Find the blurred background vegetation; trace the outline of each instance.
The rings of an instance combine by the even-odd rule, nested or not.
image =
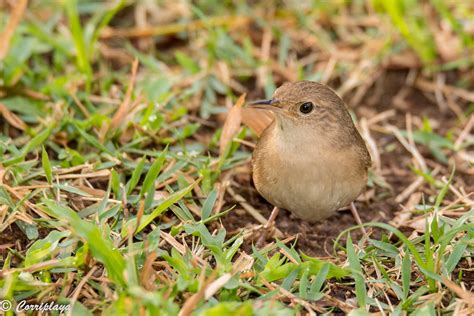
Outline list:
[[[0,264],[0,298],[33,302],[54,301],[73,304],[74,314],[164,314],[228,315],[320,313],[464,314],[472,307],[473,174],[474,50],[474,2],[458,0],[342,1],[154,1],[0,0]],[[219,141],[226,114],[244,93],[247,99],[268,98],[281,83],[306,79],[328,84],[346,101],[371,152],[374,162],[366,193],[356,202],[363,222],[375,222],[362,234],[347,210],[313,227],[284,213],[278,217],[273,231],[264,232],[271,207],[257,195],[251,183],[249,161],[257,137],[243,126],[223,153],[219,153]]]

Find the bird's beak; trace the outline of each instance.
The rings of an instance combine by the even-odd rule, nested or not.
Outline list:
[[[272,104],[274,101],[274,99],[269,99],[265,100],[258,100],[250,102],[249,105],[253,106],[254,105],[272,105]]]
[[[274,99],[268,99],[266,100],[259,100],[250,102],[249,105],[250,108],[266,110],[274,111],[278,111],[283,110],[281,109],[283,108],[279,107],[280,103],[278,100]]]

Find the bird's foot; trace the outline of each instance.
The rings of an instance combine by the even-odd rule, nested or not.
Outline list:
[[[267,238],[267,237],[271,237],[275,234],[275,230],[274,223],[275,225],[275,220],[279,212],[279,208],[278,207],[274,207],[272,211],[270,216],[267,221],[263,226],[264,231],[262,233],[257,242],[257,246],[259,247],[263,246],[264,243]]]

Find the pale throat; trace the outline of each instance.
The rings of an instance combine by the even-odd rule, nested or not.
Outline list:
[[[276,152],[281,156],[290,157],[299,160],[303,160],[324,154],[325,151],[330,150],[330,144],[325,136],[319,129],[307,124],[296,124],[299,123],[292,120],[276,119],[275,124],[270,132],[271,133],[270,137]]]

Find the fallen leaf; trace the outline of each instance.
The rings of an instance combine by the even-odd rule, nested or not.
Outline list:
[[[240,128],[242,123],[251,129],[260,137],[263,132],[273,121],[275,117],[272,112],[250,108],[244,108],[243,105],[245,101],[245,93],[239,97],[236,103],[229,112],[224,123],[222,134],[220,140],[219,150],[221,156],[223,154],[227,146],[232,140]]]
[[[243,123],[255,132],[260,137],[263,132],[273,121],[275,117],[272,112],[250,108],[242,108],[242,119]]]
[[[387,59],[385,63],[385,67],[389,69],[410,69],[414,68],[416,69],[421,68],[422,64],[418,56],[414,52],[406,50],[396,54],[392,55]]]
[[[135,83],[138,66],[138,59],[135,59],[132,65],[132,69],[131,78],[126,93],[125,98],[114,115],[111,121],[109,129],[113,129],[117,128],[123,124],[125,119],[129,112],[131,102],[131,97]]]
[[[204,297],[207,301],[208,300],[231,279],[232,275],[230,273],[226,273],[211,283],[207,286],[204,292]]]
[[[421,192],[414,192],[410,197],[408,201],[404,207],[403,206],[403,211],[397,212],[395,217],[390,221],[390,224],[396,227],[399,227],[405,225],[410,218],[411,218],[413,214],[412,210],[414,210],[416,206],[420,201],[422,196]]]
[[[474,294],[463,288],[458,285],[444,276],[442,276],[443,283],[453,292],[459,297],[464,300],[470,305],[474,305]]]
[[[96,197],[103,198],[105,195],[106,191],[98,189],[87,187],[89,186],[80,185],[78,185],[75,187],[91,195]]]
[[[16,115],[8,109],[5,105],[0,103],[0,115],[2,115],[8,123],[16,128],[24,131],[26,129],[27,125]]]
[[[422,234],[425,232],[426,228],[426,220],[425,216],[421,216],[417,217],[408,222],[407,226],[406,224],[405,226],[409,227]],[[429,221],[430,223],[432,222],[430,221]]]
[[[245,101],[246,94],[242,94],[239,98],[236,103],[231,109],[228,114],[226,118],[220,140],[219,150],[220,156],[224,153],[227,146],[232,140],[240,128],[242,120],[242,107]]]
[[[10,45],[10,41],[22,17],[28,3],[28,0],[21,0],[13,6],[12,4],[12,11],[8,23],[3,31],[0,35],[0,60],[2,60],[7,56],[9,49]]]

